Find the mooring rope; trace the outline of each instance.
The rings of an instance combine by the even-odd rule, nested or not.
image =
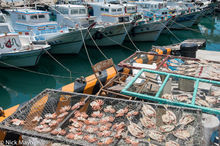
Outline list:
[[[53,55],[48,52],[45,48],[42,49],[56,62],[65,69],[69,72],[71,78],[73,76],[71,75],[72,73],[70,69],[65,66],[54,57],[53,56]]]
[[[141,51],[139,49],[135,44],[131,38],[126,28],[124,23],[123,22],[123,26],[129,39],[137,51]]]
[[[133,52],[134,52],[136,51],[129,48],[130,47],[125,46],[114,40],[109,37],[103,33],[101,31],[102,36],[103,35],[110,40],[114,42],[118,45],[124,48]]]
[[[91,34],[89,30],[88,29],[88,33],[90,37],[94,43],[97,48],[100,52],[105,58],[105,59],[109,59],[108,58],[101,50],[95,41]]]
[[[7,66],[21,70],[32,73],[40,75],[48,76],[56,78],[62,78],[69,79],[73,79],[73,77],[69,77],[57,75],[44,73],[30,70],[24,68],[18,67],[14,65],[6,63],[2,61],[0,61],[0,63],[1,63]]]

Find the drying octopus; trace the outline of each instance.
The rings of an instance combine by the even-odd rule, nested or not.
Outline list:
[[[104,101],[100,99],[96,100],[94,100],[94,101],[90,103],[90,107],[91,106],[93,110],[100,110],[102,105],[104,104]]]
[[[105,112],[108,113],[106,112],[112,113],[112,114],[116,112],[117,111],[113,108],[114,107],[110,105],[108,106],[105,108],[104,107],[104,112]]]
[[[79,108],[81,106],[85,104],[85,101],[81,101],[77,103],[71,107],[71,110],[75,110]]]
[[[121,109],[116,112],[116,117],[121,117],[124,116],[127,112],[128,114],[128,108],[126,107],[123,109]]]

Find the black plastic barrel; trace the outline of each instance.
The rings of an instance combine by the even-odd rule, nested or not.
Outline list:
[[[194,43],[184,43],[180,45],[180,52],[181,56],[186,57],[196,58],[196,52],[198,49],[198,45]]]

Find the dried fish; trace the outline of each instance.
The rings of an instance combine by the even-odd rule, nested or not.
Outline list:
[[[195,119],[195,117],[191,115],[184,115],[184,117],[183,115],[179,121],[179,124],[182,125],[186,125],[194,121]]]
[[[154,140],[161,142],[165,140],[165,136],[160,132],[155,130],[149,130],[149,137],[153,139]]]
[[[217,103],[217,99],[215,97],[211,96],[206,96],[205,98],[208,103],[212,104],[216,104]]]
[[[170,100],[173,100],[173,96],[170,94],[165,94],[161,96],[163,97],[162,98]]]
[[[162,121],[167,124],[172,124],[170,123],[176,124],[176,116],[172,111],[168,110],[167,109],[166,114],[162,115]]]
[[[142,138],[145,137],[144,131],[143,131],[141,127],[140,127],[136,124],[130,121],[130,125],[128,127],[128,131],[134,136],[138,138]]]
[[[196,104],[201,106],[210,107],[209,103],[208,103],[204,100],[203,100],[198,97],[197,97],[195,102]]]
[[[173,135],[176,137],[184,140],[190,137],[191,136],[189,132],[187,130],[179,129],[175,131],[174,130]]]
[[[153,121],[153,119],[151,119],[148,117],[143,115],[142,119],[141,117],[140,120],[141,122],[144,127],[149,128],[155,128],[156,126],[156,121]]]
[[[165,145],[166,146],[180,146],[177,142],[173,141],[169,140],[171,141],[166,142]]]
[[[145,116],[154,117],[156,116],[156,112],[152,106],[145,104],[143,104],[142,110]]]
[[[189,96],[187,95],[178,95],[176,96],[176,100],[177,100],[181,102],[185,102],[190,103],[192,101],[189,100]]]
[[[161,132],[170,132],[176,127],[173,125],[162,125],[164,126],[160,126],[160,128],[159,128]]]

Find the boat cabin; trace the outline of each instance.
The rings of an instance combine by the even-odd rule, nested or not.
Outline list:
[[[137,6],[133,4],[123,4],[125,8],[125,13],[127,13],[132,14],[137,13]]]
[[[91,24],[94,23],[95,19],[95,17],[93,16],[90,17],[89,13],[88,15],[88,10],[86,6],[82,5],[64,4],[61,4],[53,6],[56,10],[54,13],[57,17],[57,20],[58,24],[63,25],[65,25],[71,27],[75,27],[75,25],[79,25],[86,26],[86,27]]]
[[[7,23],[6,18],[4,14],[0,12],[0,35],[2,33],[6,33],[13,32],[13,28],[11,27],[9,23]]]
[[[123,5],[115,4],[104,3],[98,2],[94,2],[92,3],[88,3],[92,10],[93,15],[97,17],[97,21],[100,22],[106,22],[115,23],[128,22],[130,21],[129,14],[127,14],[125,13],[125,9]],[[128,11],[132,11],[132,9]]]
[[[54,21],[50,21],[49,12],[37,10],[29,9],[19,9],[15,10],[8,10],[12,23],[13,26],[15,30],[16,33],[17,31],[20,35],[24,35],[39,36],[35,38],[38,40],[45,40],[46,35],[51,35],[52,33],[54,34],[58,32],[65,31],[63,30],[67,28],[62,28]]]
[[[167,8],[167,4],[166,2],[158,1],[143,1],[139,2],[135,2],[133,3],[137,5],[137,11],[139,12],[143,12],[143,15],[146,17],[153,17],[155,15],[160,17],[163,16],[167,16],[169,14],[169,10]]]

